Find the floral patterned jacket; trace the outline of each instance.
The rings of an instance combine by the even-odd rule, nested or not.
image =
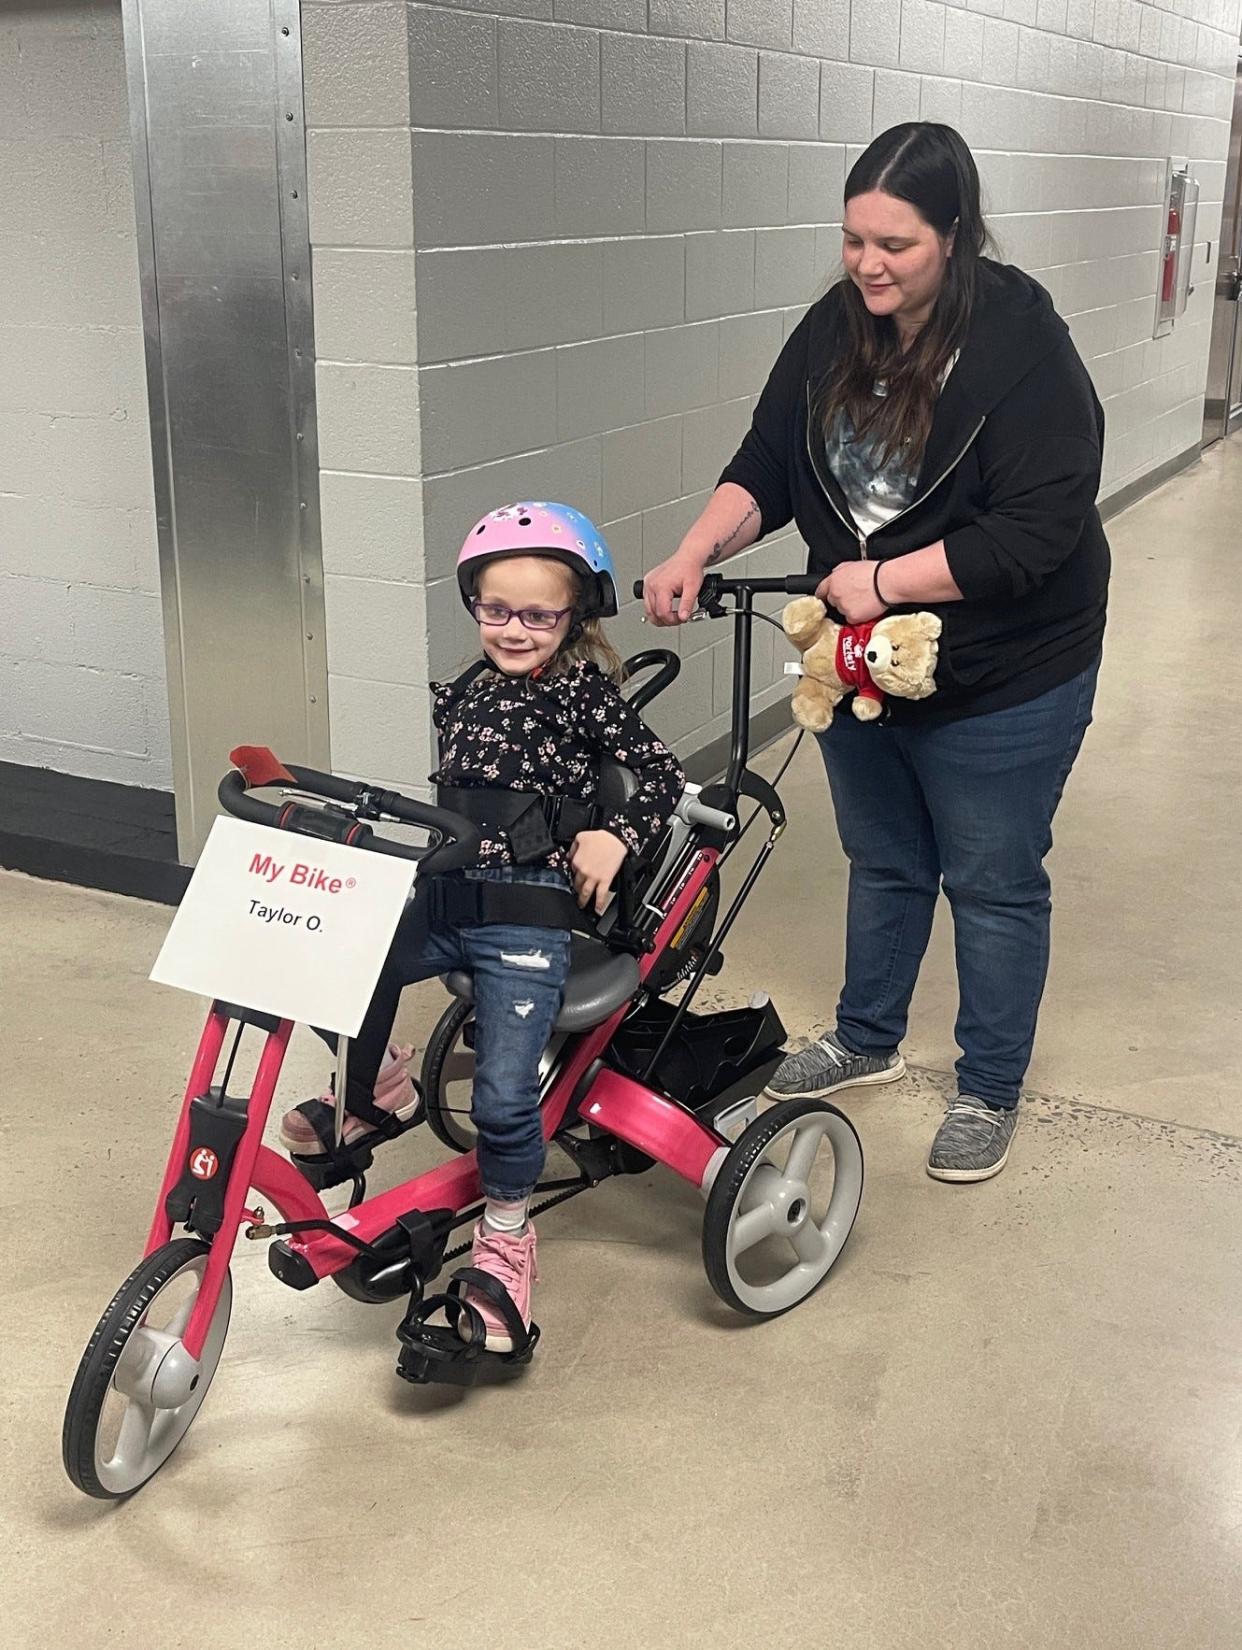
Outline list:
[[[593,802],[598,790],[601,757],[608,755],[635,773],[640,784],[632,799],[600,820],[600,827],[618,836],[638,856],[656,842],[684,789],[685,776],[675,758],[629,706],[614,685],[592,663],[577,660],[563,670],[533,677],[510,677],[489,668],[459,688],[457,682],[433,684],[433,717],[439,740],[439,767],[430,777],[433,784],[465,788],[495,787]],[[502,838],[483,838],[478,864],[491,867],[513,863],[509,845]],[[568,851],[559,846],[543,864],[568,873]]]

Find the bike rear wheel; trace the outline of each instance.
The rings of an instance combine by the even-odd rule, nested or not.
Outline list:
[[[458,998],[445,1010],[426,1045],[420,1076],[428,1126],[437,1139],[457,1153],[466,1153],[477,1145],[477,1133],[469,1116],[475,1068],[473,1044],[474,1005]]]

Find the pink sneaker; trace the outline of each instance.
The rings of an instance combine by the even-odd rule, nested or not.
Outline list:
[[[529,1223],[521,1233],[495,1232],[481,1218],[473,1233],[471,1266],[495,1278],[509,1294],[525,1327],[530,1328],[532,1286],[538,1279],[535,1229]],[[511,1329],[494,1306],[479,1292],[467,1288],[465,1298],[482,1316],[487,1333],[485,1345],[487,1351],[505,1353],[514,1350]],[[464,1338],[469,1334],[464,1316],[460,1327]]]
[[[379,1110],[392,1116],[400,1123],[408,1122],[415,1115],[420,1098],[407,1069],[414,1051],[413,1046],[390,1045],[373,1087],[374,1103]],[[330,1140],[334,1099],[330,1092],[319,1099],[305,1102],[286,1113],[281,1123],[280,1138],[282,1144],[290,1153],[301,1156],[323,1155],[327,1148],[306,1112],[312,1107],[317,1109],[317,1119]],[[356,1144],[361,1138],[375,1133],[375,1125],[346,1112],[343,1126],[342,1141],[344,1145]]]

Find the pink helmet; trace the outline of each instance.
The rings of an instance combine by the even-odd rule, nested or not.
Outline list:
[[[515,503],[489,512],[470,531],[457,558],[457,578],[463,598],[468,608],[474,596],[474,581],[481,566],[492,558],[515,554],[546,555],[562,561],[582,577],[584,592],[583,617],[611,617],[618,609],[615,571],[607,544],[590,519],[572,507],[556,502]]]

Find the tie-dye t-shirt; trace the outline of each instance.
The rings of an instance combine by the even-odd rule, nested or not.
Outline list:
[[[912,500],[918,472],[901,451],[884,463],[878,457],[876,440],[869,436],[858,437],[847,414],[841,412],[836,419],[826,444],[828,465],[844,493],[856,525],[864,535],[869,536],[905,508]]]
[[[913,501],[919,465],[911,462],[909,454],[899,452],[884,463],[878,457],[876,440],[868,436],[858,437],[848,416],[842,412],[835,422],[826,444],[826,456],[830,468],[845,495],[856,526],[867,537],[904,510]],[[939,382],[941,389],[955,365],[960,352],[955,352]],[[877,397],[887,393],[884,384],[876,384]]]

